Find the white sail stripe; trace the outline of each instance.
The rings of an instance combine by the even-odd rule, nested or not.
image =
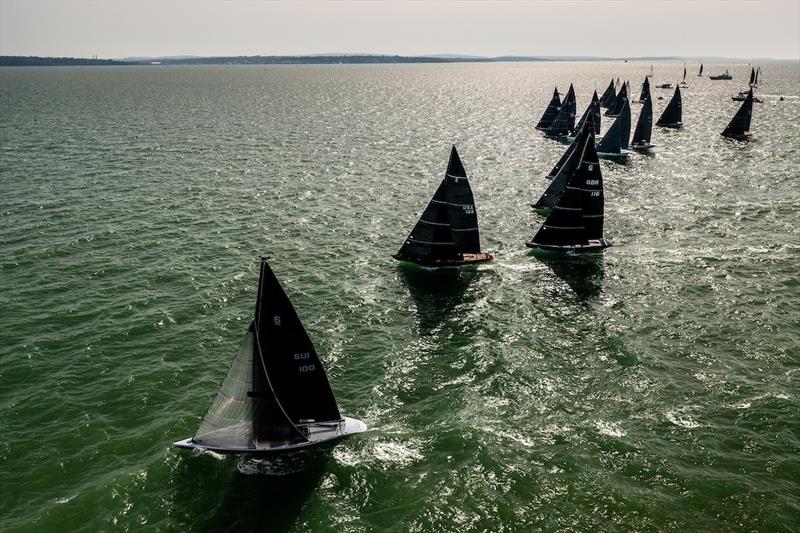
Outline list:
[[[431,203],[434,203],[446,205],[461,207],[466,206],[471,206],[475,204],[460,204],[443,201],[435,200],[431,200]]]
[[[566,189],[575,190],[586,192],[593,192],[600,191],[603,189],[588,189],[576,187],[568,186],[567,185]]]
[[[453,242],[438,242],[422,241],[416,240],[412,238],[409,238],[407,242],[407,243],[414,244],[419,244],[440,245],[450,245],[454,246],[456,244]]]
[[[555,209],[572,211],[581,211],[582,209],[583,208],[579,208],[565,207],[556,205],[555,208]]]
[[[451,178],[457,179],[461,179],[468,180],[468,177],[466,176],[461,176],[453,175],[449,173],[446,173],[446,177]]]
[[[546,224],[542,227],[553,229],[585,229],[585,227],[583,226],[571,226],[573,227],[567,226],[558,226],[546,225]]]
[[[605,215],[600,214],[598,215],[583,215],[583,218],[601,218]]]
[[[430,225],[445,226],[450,226],[450,224],[448,223],[441,223],[429,221],[424,219],[420,219],[419,221]]]
[[[461,229],[451,228],[451,231],[458,232],[474,231],[478,231],[478,227],[472,227],[474,228],[469,228]]]

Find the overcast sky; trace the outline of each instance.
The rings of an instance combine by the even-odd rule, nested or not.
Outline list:
[[[639,1],[439,2],[376,1],[368,2],[144,1],[0,0],[0,55],[26,55],[116,58],[132,56],[210,55],[281,55],[327,53],[376,53],[410,55],[453,53],[496,56],[500,55],[685,56],[768,57],[784,59],[800,59],[800,0]]]

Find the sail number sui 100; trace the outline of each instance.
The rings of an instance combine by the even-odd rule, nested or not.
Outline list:
[[[305,360],[310,358],[310,352],[303,352],[299,353],[294,353],[293,357],[295,361],[300,361]],[[315,364],[309,364],[307,365],[303,365],[298,367],[298,371],[302,373],[306,372],[310,372],[315,370]]]

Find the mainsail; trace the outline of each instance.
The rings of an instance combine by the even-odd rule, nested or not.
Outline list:
[[[305,426],[312,423],[339,423],[343,420],[321,362],[301,321],[266,260],[262,257],[255,316],[249,327],[238,353],[211,407],[191,440],[191,444],[223,451],[263,451],[309,442],[309,435]]]
[[[703,63],[701,62],[698,74],[697,75],[698,77],[703,75]]]
[[[745,100],[731,121],[722,133],[723,136],[739,139],[744,139],[750,136],[750,128],[752,116],[753,100],[753,92],[751,87]]]
[[[603,156],[612,157],[620,157],[627,156],[627,150],[629,142],[631,118],[630,111],[630,106],[626,98],[623,103],[623,108],[619,115],[605,134],[597,146],[597,153]]]
[[[556,250],[574,250],[603,248],[612,244],[603,238],[604,201],[602,177],[599,161],[595,148],[593,128],[586,127],[581,132],[575,151],[579,156],[575,168],[569,173],[564,190],[541,227],[529,243],[528,247]]]
[[[604,108],[610,107],[613,103],[616,97],[616,92],[614,84],[614,79],[612,78],[609,85],[600,98],[600,106]]]
[[[605,116],[611,117],[615,117],[619,115],[624,107],[625,103],[628,99],[627,84],[622,84],[621,88],[612,106],[606,111]]]
[[[593,129],[592,125],[585,122],[580,127],[576,138],[567,149],[559,162],[551,173],[553,180],[536,203],[531,206],[537,209],[550,208],[554,207],[565,188],[569,177],[574,171],[578,164],[580,159],[580,152],[575,148],[583,144],[586,138]],[[591,117],[587,120],[592,120]]]
[[[557,87],[554,90],[551,100],[536,126],[537,129],[544,130],[550,127],[558,112],[561,107],[561,102]]]
[[[550,126],[546,131],[546,135],[556,137],[568,136],[575,129],[576,99],[574,89],[571,84],[569,89],[562,103],[561,108]]]
[[[595,90],[591,101],[575,126],[575,131],[579,131],[590,117],[594,124],[595,133],[599,133],[600,129],[600,112],[599,99]]]
[[[676,87],[675,93],[660,117],[656,123],[657,126],[666,127],[678,128],[682,126],[682,100],[680,91],[680,87]]]
[[[749,85],[752,86],[754,85],[756,75],[755,68],[751,67],[751,71],[749,81]]]
[[[648,148],[652,145],[650,144],[652,131],[652,102],[649,93],[645,99],[635,128],[631,145],[634,148]]]
[[[466,173],[455,147],[453,145],[445,177],[395,258],[423,263],[455,261],[461,260],[464,254],[480,254],[480,241],[477,216],[473,196]]]
[[[648,99],[650,95],[650,89],[649,78],[645,77],[640,94],[639,99],[639,103],[643,103],[647,97]]]

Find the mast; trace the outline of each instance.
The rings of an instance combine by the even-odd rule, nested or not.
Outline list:
[[[561,107],[561,102],[557,87],[554,90],[552,98],[542,116],[536,126],[536,129],[544,130],[550,127],[557,114]]]
[[[744,139],[750,136],[750,128],[752,116],[753,100],[753,91],[751,87],[745,100],[731,121],[722,133],[723,136],[738,139]]]
[[[657,126],[666,127],[682,127],[682,100],[680,91],[680,87],[676,87],[675,93],[660,117],[656,123]]]

